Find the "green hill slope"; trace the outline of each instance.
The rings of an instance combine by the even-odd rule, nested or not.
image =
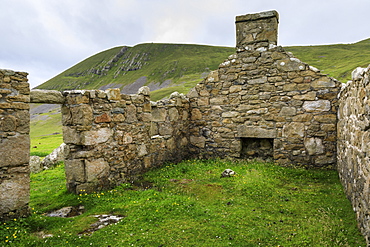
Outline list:
[[[231,54],[235,52],[235,48],[199,45],[177,44],[161,44],[147,43],[130,47],[124,46],[112,48],[92,56],[75,65],[36,88],[43,89],[67,90],[76,89],[104,89],[110,87],[122,88],[125,93],[135,93],[140,86],[148,84],[152,91],[152,100],[160,99],[175,91],[184,93],[201,81],[208,72],[215,69]],[[345,82],[351,79],[351,73],[357,66],[366,67],[370,62],[370,38],[353,44],[345,44],[310,46],[297,46],[285,47],[286,50],[291,52],[302,61],[319,69],[324,73]]]
[[[342,82],[346,82],[351,79],[351,72],[357,67],[367,67],[370,63],[370,38],[353,44],[320,45],[318,46],[303,46],[285,47],[285,49],[293,53],[298,58],[304,62],[321,70],[322,73],[327,74],[337,79]]]
[[[139,80],[143,84],[150,84],[154,88],[160,88],[161,84],[165,83],[166,87],[174,87],[172,91],[186,92],[197,83],[200,82],[206,73],[217,68],[220,63],[236,50],[234,48],[206,46],[202,45],[170,44],[155,44],[140,44],[133,47],[117,47],[101,52],[86,59],[39,86],[36,88],[43,89],[68,90],[71,89],[95,89],[107,87],[117,87],[122,88]],[[169,93],[170,89],[162,90],[161,95]]]
[[[61,90],[74,89],[96,89],[108,87],[118,87],[122,88],[128,85],[133,85],[139,81],[152,85],[156,83],[166,87],[151,92],[151,99],[155,101],[169,95],[175,91],[184,93],[201,81],[207,72],[215,69],[231,54],[235,52],[235,48],[194,45],[164,44],[142,44],[132,47],[117,47],[101,52],[86,59],[39,86],[36,88]],[[286,50],[291,52],[301,60],[319,69],[324,73],[345,82],[351,79],[351,72],[357,67],[367,67],[370,62],[370,38],[354,44],[324,45],[318,46],[303,46],[285,47]],[[37,114],[46,115],[41,117],[36,116],[31,122],[31,134],[32,142],[33,152],[49,151],[59,146],[62,141],[61,134],[54,136],[55,132],[60,132],[61,124],[54,115],[47,110]],[[55,145],[46,145],[54,140]]]

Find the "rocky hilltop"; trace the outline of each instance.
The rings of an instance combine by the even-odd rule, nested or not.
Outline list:
[[[217,69],[219,64],[227,57],[234,52],[236,48],[211,46],[182,44],[160,44],[149,43],[137,45],[133,47],[123,46],[112,48],[94,55],[73,66],[36,88],[43,89],[67,90],[76,89],[95,89],[120,88],[122,93],[136,93],[141,86],[148,86],[152,92],[152,99],[157,100],[169,95],[175,91],[184,93],[201,81],[211,71]],[[367,66],[370,62],[370,38],[353,44],[341,44],[314,46],[298,46],[285,48],[301,60],[318,68],[324,73],[345,82],[351,79],[351,71],[359,66]]]
[[[217,69],[218,65],[229,55],[234,52],[235,48],[197,45],[163,44],[154,44],[141,44],[133,47],[123,46],[110,49],[92,56],[79,63],[39,86],[36,88],[41,89],[70,90],[71,89],[96,89],[121,88],[123,93],[136,93],[138,88],[144,85],[149,86],[152,91],[167,87],[175,87],[173,91],[179,91],[184,92],[199,82],[212,70]]]

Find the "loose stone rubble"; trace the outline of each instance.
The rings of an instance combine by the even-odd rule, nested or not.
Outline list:
[[[30,156],[29,167],[30,165],[30,172],[33,173],[37,173],[43,170],[41,163],[41,160],[39,156]]]
[[[40,164],[43,170],[44,169],[48,169],[55,166],[56,165],[60,162],[65,160],[66,156],[67,156],[69,151],[67,145],[64,143],[62,143],[59,147],[53,150],[53,152],[48,155],[44,158]]]
[[[236,174],[235,171],[234,171],[230,169],[226,169],[222,172],[221,177],[230,177]]]
[[[78,206],[70,206],[64,207],[60,209],[56,210],[46,214],[46,216],[51,217],[59,217],[66,218],[73,217],[83,214],[85,209],[84,206],[80,205]]]
[[[124,218],[124,216],[114,215],[95,215],[91,216],[94,217],[98,219],[98,221],[92,224],[91,224],[90,228],[87,229],[82,232],[81,232],[77,235],[90,235],[94,232],[107,226],[113,224],[117,224],[120,220]]]

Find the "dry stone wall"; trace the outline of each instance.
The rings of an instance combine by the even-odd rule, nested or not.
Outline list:
[[[358,68],[353,73],[353,81],[343,85],[343,89],[340,94],[340,104],[338,114],[338,169],[341,180],[348,198],[351,202],[357,217],[359,227],[361,231],[366,238],[368,244],[370,244],[370,156],[369,152],[370,134],[370,85],[369,81],[370,73],[370,66],[366,69]]]
[[[156,103],[150,102],[149,87],[144,87],[139,90],[138,94],[132,95],[121,94],[119,89],[109,89],[105,91],[96,90],[84,91],[73,91],[63,92],[66,99],[62,107],[63,136],[69,150],[65,163],[68,190],[75,193],[82,191],[91,192],[112,187],[125,182],[129,182],[145,170],[168,161],[179,161],[187,156],[188,132],[188,112],[189,104],[183,95],[173,94],[170,99]]]
[[[232,157],[253,158],[263,153],[270,154],[273,161],[285,166],[297,166],[333,168],[336,164],[336,130],[337,94],[341,84],[334,79],[322,74],[316,69],[300,61],[281,47],[276,45],[278,16],[275,11],[237,17],[237,33],[244,37],[237,37],[237,52],[220,65],[218,70],[214,71],[201,83],[191,90],[189,94],[191,109],[190,139],[192,152],[198,153],[203,157]]]
[[[0,70],[0,221],[7,220],[28,215],[29,211],[28,205],[29,201],[30,180],[29,157],[30,140],[29,135],[29,123],[30,119],[28,102],[30,101],[29,92],[29,85],[27,78],[27,73],[21,72],[16,72],[8,70]]]

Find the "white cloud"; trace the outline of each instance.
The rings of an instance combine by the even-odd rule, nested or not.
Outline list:
[[[307,1],[285,0],[262,0],[256,1],[234,0],[155,0],[106,0],[102,1],[92,0],[66,0],[62,1],[44,0],[0,0],[2,11],[0,18],[0,68],[28,71],[32,86],[40,84],[81,60],[98,52],[116,46],[147,42],[191,43],[219,45],[224,46],[235,46],[235,16],[268,10],[276,9],[280,13],[279,43],[283,45],[304,44],[343,43],[355,42],[370,36],[369,15],[370,4],[369,0],[354,0],[350,2],[343,0],[315,0]]]

